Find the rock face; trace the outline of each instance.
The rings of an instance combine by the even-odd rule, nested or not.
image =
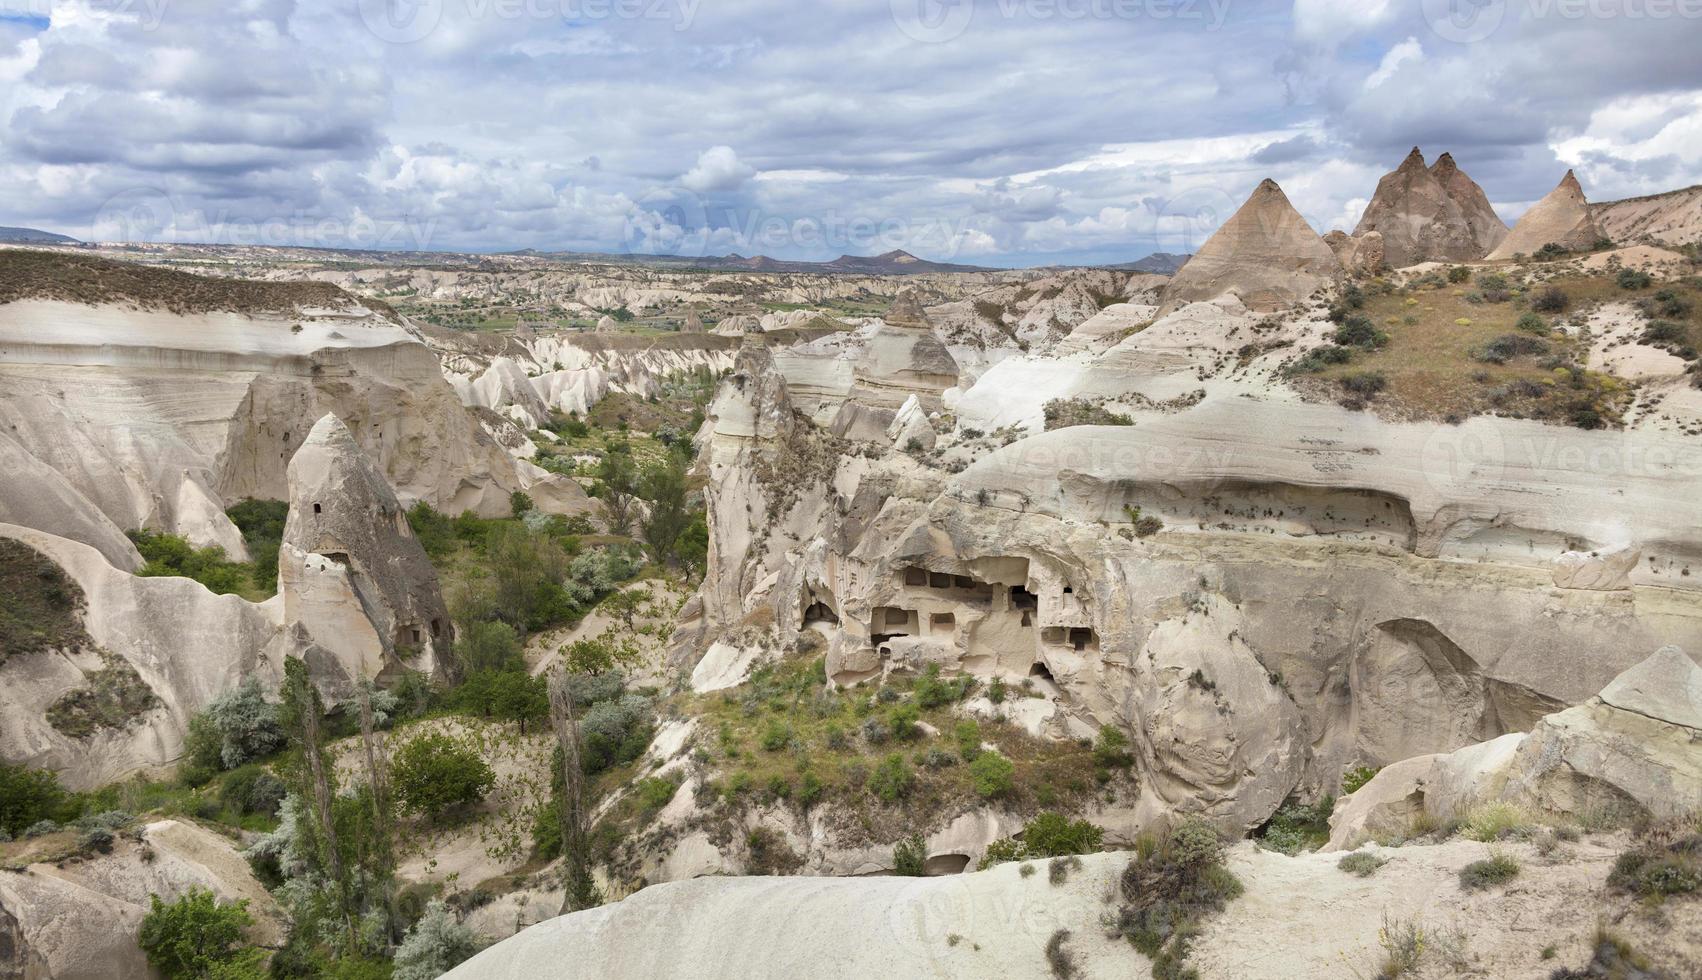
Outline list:
[[[209,889],[222,904],[245,899],[254,922],[243,938],[258,946],[276,948],[284,944],[288,922],[276,903],[228,839],[192,823],[164,819],[142,828],[140,844],[120,835],[112,853],[63,864],[32,864],[20,873],[0,872],[0,953],[7,954],[0,964],[0,975],[35,980],[150,980],[158,975],[148,964],[136,938],[152,894],[170,903],[193,889]]]
[[[1295,210],[1275,181],[1265,179],[1246,202],[1174,276],[1163,292],[1161,312],[1167,313],[1189,302],[1210,300],[1226,292],[1234,292],[1248,308],[1266,312],[1288,307],[1337,279],[1344,270],[1331,249]]]
[[[1324,240],[1347,271],[1356,274],[1374,274],[1385,268],[1387,264],[1384,247],[1384,239],[1380,232],[1372,231],[1352,238],[1340,230],[1334,230],[1324,236]]]
[[[1592,215],[1605,234],[1618,243],[1631,243],[1646,240],[1668,245],[1679,245],[1702,241],[1702,185],[1665,193],[1591,205]]]
[[[84,602],[80,619],[91,643],[89,649],[65,649],[0,657],[0,759],[56,771],[69,788],[85,791],[138,773],[159,771],[179,758],[190,715],[246,678],[258,675],[267,686],[277,683],[289,644],[277,600],[258,606],[233,595],[218,596],[190,579],[170,577],[139,578],[113,567],[101,553],[85,544],[10,525],[0,525],[0,537],[19,541],[54,563],[81,592]],[[113,657],[158,701],[145,711],[81,737],[70,737],[47,720],[49,707],[66,694],[91,688],[96,672],[111,671]]]
[[[934,334],[915,292],[905,289],[896,299],[871,337],[854,371],[855,395],[867,404],[896,409],[915,396],[926,410],[938,410],[941,393],[957,384],[958,368],[947,348]]]
[[[1641,549],[1628,547],[1596,552],[1566,552],[1554,561],[1553,582],[1559,588],[1605,591],[1618,591],[1630,589],[1630,574],[1637,569],[1641,556]]]
[[[682,324],[680,332],[686,334],[704,334],[706,330],[704,323],[696,307],[689,310]]]
[[[1445,153],[1429,168],[1416,146],[1398,168],[1382,178],[1354,233],[1356,240],[1373,232],[1380,233],[1385,261],[1396,269],[1427,261],[1469,261],[1483,258],[1505,238],[1509,231],[1491,207],[1481,188],[1458,168],[1450,154]]]
[[[290,508],[279,556],[279,585],[286,621],[305,633],[313,645],[306,655],[319,683],[332,685],[414,669],[457,676],[451,654],[452,630],[433,566],[411,531],[402,507],[384,479],[335,415],[320,418],[289,465]]]
[[[1594,218],[1579,182],[1572,171],[1568,171],[1558,186],[1523,215],[1506,238],[1486,257],[1491,260],[1509,259],[1517,255],[1534,255],[1547,244],[1556,244],[1567,249],[1587,249],[1606,237]]]
[[[1422,813],[1442,822],[1459,817],[1478,804],[1504,801],[1548,819],[1663,819],[1695,813],[1702,805],[1702,756],[1695,749],[1702,736],[1702,669],[1676,646],[1665,647],[1616,676],[1598,695],[1577,706],[1545,715],[1526,734],[1515,732],[1447,753],[1416,756],[1385,768],[1359,790],[1341,800],[1331,818],[1330,849],[1347,849],[1381,833],[1400,834]]]

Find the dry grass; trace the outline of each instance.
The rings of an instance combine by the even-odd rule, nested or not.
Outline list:
[[[11,656],[53,650],[76,650],[92,645],[82,623],[85,600],[82,590],[51,560],[27,545],[12,539],[0,539],[0,664]]]
[[[1582,363],[1586,347],[1580,339],[1557,334],[1545,337],[1548,353],[1515,356],[1498,365],[1473,356],[1500,337],[1522,335],[1516,326],[1537,283],[1528,283],[1504,302],[1472,301],[1486,292],[1476,282],[1425,284],[1387,290],[1367,289],[1363,314],[1389,336],[1387,345],[1376,351],[1355,351],[1351,363],[1326,367],[1319,373],[1297,377],[1296,384],[1315,396],[1338,400],[1344,396],[1343,379],[1373,371],[1385,379],[1384,389],[1367,401],[1379,414],[1402,419],[1459,420],[1482,414],[1542,419],[1572,424],[1589,424],[1592,412],[1602,425],[1615,425],[1632,398],[1629,386],[1614,377],[1567,367]],[[1564,320],[1605,301],[1632,299],[1607,277],[1557,276],[1551,282],[1566,291],[1571,301]]]
[[[302,306],[341,308],[356,303],[394,316],[394,311],[383,302],[357,298],[335,286],[321,282],[263,282],[201,276],[173,270],[91,256],[49,252],[9,249],[0,251],[0,304],[27,299],[45,299],[87,304],[131,303],[146,309],[161,309],[180,314],[225,311],[242,313],[291,312]]]

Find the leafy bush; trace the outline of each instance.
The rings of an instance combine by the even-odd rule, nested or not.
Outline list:
[[[1623,289],[1632,291],[1645,289],[1652,285],[1652,276],[1647,272],[1630,268],[1624,268],[1619,271],[1616,281],[1619,287]]]
[[[919,737],[921,733],[918,723],[920,719],[920,709],[915,703],[902,703],[894,706],[889,713],[888,722],[893,735],[901,741],[912,741]]]
[[[1330,366],[1350,363],[1353,356],[1352,348],[1332,344],[1313,349],[1289,366],[1290,373],[1318,373]]]
[[[238,814],[257,814],[267,816],[275,816],[287,791],[285,785],[279,778],[257,765],[251,764],[233,771],[224,780],[219,791],[219,800],[226,810]]]
[[[1547,342],[1539,338],[1520,334],[1505,334],[1495,338],[1479,348],[1472,350],[1473,359],[1487,363],[1504,364],[1515,357],[1548,353],[1550,348]]]
[[[79,836],[77,845],[79,850],[85,853],[92,853],[97,852],[103,854],[110,853],[115,842],[115,837],[112,831],[104,827],[95,826],[84,830]]]
[[[1528,835],[1530,828],[1530,817],[1522,810],[1508,803],[1495,802],[1478,806],[1469,811],[1460,827],[1462,835],[1474,841],[1493,842],[1513,837],[1522,837]]]
[[[1654,345],[1681,343],[1688,339],[1688,330],[1684,325],[1673,321],[1658,319],[1647,324],[1640,338],[1642,343]]]
[[[1358,766],[1351,769],[1342,777],[1341,788],[1341,793],[1346,796],[1356,791],[1367,783],[1379,772],[1381,767],[1363,766]]]
[[[1646,840],[1618,857],[1608,879],[1609,885],[1658,902],[1671,895],[1695,893],[1702,890],[1702,834],[1680,834],[1670,841]]]
[[[1292,799],[1284,803],[1258,831],[1261,846],[1293,856],[1303,850],[1315,849],[1327,841],[1329,836],[1328,818],[1333,809],[1334,797],[1326,796],[1312,804],[1304,804]]]
[[[424,915],[409,931],[396,951],[392,980],[433,980],[475,955],[483,947],[483,940],[468,927],[458,922],[441,901],[435,900],[427,905]]]
[[[53,772],[0,762],[0,829],[14,838],[29,835],[42,822],[52,822],[51,818],[58,814],[66,799],[66,795]]]
[[[146,562],[136,574],[145,577],[185,577],[193,579],[217,594],[237,594],[254,585],[248,564],[229,561],[223,547],[194,548],[184,537],[145,530],[133,530],[127,533]]]
[[[1342,347],[1355,347],[1364,350],[1375,350],[1387,345],[1388,335],[1377,328],[1370,318],[1362,314],[1354,314],[1346,317],[1332,335],[1333,342]]]
[[[1517,860],[1504,852],[1492,850],[1490,858],[1473,862],[1465,866],[1459,873],[1459,880],[1462,888],[1469,890],[1483,889],[1508,882],[1520,873],[1520,866]]]
[[[1455,284],[1463,283],[1467,281],[1471,278],[1471,270],[1465,266],[1454,266],[1449,268],[1447,276],[1448,282]]]
[[[1356,851],[1341,858],[1337,865],[1340,870],[1361,877],[1369,877],[1387,863],[1387,859],[1381,858],[1369,852],[1361,851]]]
[[[962,700],[974,688],[974,679],[966,675],[950,681],[943,681],[940,677],[940,664],[930,663],[917,680],[914,691],[917,705],[923,709],[933,709]]]
[[[1373,371],[1364,371],[1341,376],[1338,380],[1341,387],[1353,394],[1365,397],[1377,394],[1387,388],[1387,380],[1381,372]]]
[[[972,762],[982,751],[982,737],[979,723],[973,718],[960,720],[953,728],[953,737],[959,756],[966,762]]]
[[[1058,812],[1046,811],[1039,814],[1025,825],[1022,836],[1025,854],[1029,857],[1052,857],[1093,853],[1101,849],[1104,830],[1084,819],[1072,820]]]
[[[777,718],[769,720],[761,736],[760,743],[763,749],[770,752],[775,752],[785,748],[792,741],[793,733],[789,725]]]
[[[880,800],[893,803],[908,793],[914,781],[914,775],[907,761],[901,753],[892,753],[882,758],[870,775],[868,781],[869,788]]]
[[[1122,730],[1114,725],[1105,725],[1100,730],[1096,738],[1093,753],[1095,767],[1108,770],[1126,769],[1134,763],[1134,757],[1128,750],[1128,739]]]
[[[973,788],[977,795],[984,798],[989,798],[1007,795],[1014,786],[1014,765],[1010,760],[995,752],[983,752],[970,763],[969,771]]]
[[[229,508],[226,513],[242,534],[249,557],[248,566],[252,580],[257,589],[268,594],[275,594],[277,590],[278,555],[288,515],[288,502],[279,500],[245,500]]]
[[[1518,331],[1544,337],[1549,334],[1551,329],[1548,321],[1539,314],[1532,312],[1527,312],[1521,315],[1515,326]]]
[[[602,701],[592,706],[581,719],[582,761],[585,773],[593,775],[638,758],[648,744],[653,730],[653,711],[649,698],[634,694],[625,694],[618,698]]]
[[[233,769],[246,763],[264,758],[280,750],[285,744],[287,739],[278,717],[278,706],[265,700],[258,678],[251,677],[207,705],[205,712],[220,740],[220,765],[226,769]]]
[[[391,763],[391,780],[397,799],[406,811],[438,817],[454,807],[474,804],[482,800],[495,782],[495,775],[488,764],[473,750],[440,733],[428,733],[414,738],[400,749]]]
[[[243,929],[253,923],[246,899],[230,904],[218,904],[211,890],[193,889],[174,902],[165,904],[158,895],[150,895],[150,910],[142,920],[138,942],[150,963],[168,978],[195,978],[213,976],[223,967],[238,960]]]
[[[926,848],[925,841],[921,834],[914,834],[899,841],[894,847],[894,875],[920,877],[925,874]]]
[[[1241,883],[1224,865],[1222,843],[1213,827],[1197,820],[1188,820],[1131,862],[1120,877],[1120,891],[1124,902],[1115,919],[1115,929],[1152,961],[1154,977],[1183,977],[1189,939],[1203,917],[1217,911],[1243,892]]]
[[[1563,312],[1568,306],[1570,301],[1568,295],[1558,287],[1550,285],[1537,290],[1530,298],[1531,309],[1539,313],[1557,314]]]

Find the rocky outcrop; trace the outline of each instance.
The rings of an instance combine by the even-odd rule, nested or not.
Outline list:
[[[451,655],[452,629],[433,566],[412,533],[400,502],[340,419],[329,414],[318,421],[289,464],[290,508],[279,556],[279,586],[285,619],[312,643],[306,656],[319,684],[336,687],[364,678],[386,678],[408,668],[453,678],[459,674]]]
[[[1581,704],[1545,715],[1526,733],[1515,732],[1447,753],[1416,756],[1385,768],[1358,790],[1340,800],[1331,818],[1330,849],[1347,849],[1380,834],[1401,835],[1421,816],[1434,823],[1459,819],[1477,805],[1505,801],[1541,819],[1605,822],[1678,817],[1702,811],[1702,757],[1694,748],[1702,737],[1702,669],[1676,646],[1665,647],[1619,674],[1594,697]]]
[[[1173,277],[1163,291],[1161,312],[1171,312],[1185,303],[1212,299],[1227,292],[1235,293],[1248,308],[1266,312],[1288,307],[1338,279],[1343,270],[1333,251],[1294,208],[1275,181],[1264,179],[1246,202]]]
[[[29,865],[20,872],[0,872],[0,930],[11,932],[11,949],[0,933],[1,969],[18,968],[23,972],[6,976],[60,980],[150,980],[157,975],[136,942],[141,922],[149,909],[151,895],[170,902],[195,889],[211,890],[220,904],[244,900],[255,923],[244,932],[246,942],[263,947],[281,948],[288,932],[287,919],[229,839],[190,822],[163,820],[141,827],[136,841],[120,834],[111,853],[91,855],[79,861]]]
[[[1630,576],[1639,566],[1641,555],[1640,548],[1628,547],[1591,552],[1568,551],[1554,560],[1553,581],[1557,588],[1615,591],[1630,589]]]
[[[1383,235],[1374,230],[1352,238],[1340,230],[1334,230],[1324,236],[1324,240],[1347,272],[1355,274],[1373,275],[1386,268],[1388,264],[1385,253]]]
[[[1702,185],[1664,193],[1590,205],[1591,215],[1606,236],[1621,244],[1649,241],[1667,245],[1680,245],[1702,241]]]
[[[0,657],[0,759],[55,771],[69,788],[84,790],[115,782],[137,772],[159,772],[179,758],[191,714],[252,675],[274,686],[290,644],[278,600],[257,606],[233,595],[218,596],[190,579],[170,577],[140,578],[114,568],[101,553],[84,544],[21,527],[0,524],[0,536],[26,544],[58,567],[83,595],[81,622],[90,642],[82,647]],[[131,703],[152,703],[140,713],[106,717],[115,724],[97,726],[88,734],[74,737],[55,728],[48,718],[49,707],[66,695],[90,689],[98,677],[117,677],[115,662],[130,686],[141,685],[152,698],[132,697]]]
[[[1416,146],[1398,168],[1382,178],[1353,235],[1356,240],[1374,232],[1380,234],[1384,259],[1390,267],[1400,268],[1427,261],[1457,262],[1481,259],[1504,240],[1509,231],[1491,207],[1481,188],[1458,168],[1450,154],[1445,153],[1429,168]]]
[[[1520,255],[1533,256],[1546,245],[1553,244],[1569,250],[1587,250],[1607,237],[1595,220],[1578,180],[1569,169],[1565,176],[1556,188],[1530,208],[1519,220],[1511,232],[1486,258],[1493,260],[1505,260]]]
[[[957,384],[958,372],[957,365],[943,343],[934,334],[915,292],[907,289],[898,296],[869,340],[854,368],[855,397],[868,404],[896,409],[913,396],[928,410],[938,410],[941,393]]]

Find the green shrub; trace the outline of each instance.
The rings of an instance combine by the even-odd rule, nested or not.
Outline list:
[[[1539,336],[1547,336],[1551,330],[1548,320],[1539,314],[1532,312],[1526,312],[1520,316],[1516,324],[1516,329],[1522,332]]]
[[[501,671],[524,668],[520,637],[510,624],[499,621],[478,621],[459,626],[454,645],[454,654],[463,671],[468,674],[484,671]]]
[[[1347,795],[1356,791],[1367,783],[1379,772],[1381,767],[1363,766],[1358,766],[1349,770],[1342,778],[1341,789],[1342,795]]]
[[[903,703],[893,707],[889,713],[888,718],[892,734],[901,741],[913,741],[921,734],[917,723],[920,719],[920,709],[915,703]]]
[[[880,799],[887,802],[894,802],[906,795],[914,782],[914,775],[907,761],[901,753],[891,753],[883,758],[870,775],[868,781],[869,788]]]
[[[925,841],[921,834],[914,834],[899,841],[894,847],[894,875],[920,877],[925,874],[926,848]]]
[[[1609,885],[1657,902],[1671,895],[1686,894],[1702,891],[1702,835],[1688,834],[1664,844],[1650,841],[1620,855],[1608,879]]]
[[[954,728],[954,738],[960,757],[966,762],[973,762],[982,752],[982,737],[980,727],[975,719],[965,719],[958,722]]]
[[[1508,882],[1519,874],[1520,866],[1517,860],[1504,852],[1492,850],[1490,858],[1473,862],[1465,866],[1459,873],[1459,880],[1462,888],[1469,890],[1483,889]]]
[[[1220,910],[1243,891],[1240,881],[1224,866],[1222,842],[1213,828],[1197,820],[1188,820],[1171,831],[1162,841],[1156,842],[1130,862],[1120,878],[1120,891],[1124,902],[1115,919],[1115,929],[1153,962],[1153,977],[1184,977],[1189,939],[1204,917]]]
[[[1616,281],[1619,287],[1628,290],[1640,290],[1648,288],[1653,282],[1652,276],[1647,272],[1630,268],[1624,268],[1619,271]]]
[[[770,752],[775,752],[785,748],[791,743],[793,736],[791,727],[777,717],[769,720],[760,738],[760,743],[763,749]]]
[[[223,547],[194,548],[183,536],[144,530],[127,532],[146,563],[136,574],[145,577],[185,577],[194,579],[216,594],[235,594],[252,587],[254,583],[247,564],[228,561]]]
[[[969,767],[973,789],[978,796],[985,798],[1004,796],[1011,791],[1014,781],[1014,765],[1010,760],[995,752],[984,752],[976,757]]]
[[[246,763],[267,757],[283,748],[287,739],[278,718],[278,706],[266,701],[258,678],[250,677],[206,706],[205,712],[220,740],[219,758],[223,769],[233,769]]]
[[[1323,845],[1329,838],[1328,819],[1333,809],[1334,797],[1326,796],[1312,804],[1305,804],[1293,799],[1286,801],[1256,833],[1261,846],[1293,856],[1303,850],[1313,850]]]
[[[650,699],[634,694],[626,694],[619,697],[601,701],[593,705],[581,718],[582,750],[582,763],[586,772],[593,775],[638,758],[648,744],[653,730],[654,713]]]
[[[1505,334],[1497,337],[1471,352],[1471,356],[1478,361],[1497,364],[1504,364],[1515,357],[1549,353],[1550,347],[1546,340],[1521,334]]]
[[[917,705],[923,709],[933,709],[962,700],[974,687],[974,679],[966,675],[950,681],[941,680],[939,663],[930,663],[917,680],[914,691]]]
[[[1114,725],[1105,725],[1099,731],[1095,741],[1093,756],[1095,766],[1102,769],[1127,769],[1134,763],[1134,757],[1128,750],[1128,739],[1122,730]]]
[[[218,904],[210,890],[193,889],[171,904],[163,902],[158,895],[150,895],[150,910],[142,920],[138,942],[149,963],[168,978],[197,978],[215,975],[218,969],[237,960],[243,929],[253,923],[246,899],[230,904]]]
[[[1007,686],[1003,678],[995,677],[989,683],[987,697],[995,705],[1003,704],[1007,696]]]
[[[1362,314],[1353,314],[1346,317],[1332,335],[1333,342],[1341,347],[1353,347],[1368,351],[1379,349],[1388,343],[1388,335],[1377,328],[1370,318]]]
[[[1554,285],[1550,285],[1537,290],[1530,298],[1531,309],[1539,313],[1556,314],[1563,312],[1569,306],[1569,297],[1564,291]]]
[[[433,980],[475,955],[483,945],[483,940],[468,927],[458,922],[441,901],[435,900],[429,903],[423,916],[409,931],[396,951],[392,980]]]
[[[1465,266],[1454,266],[1449,268],[1447,275],[1448,282],[1456,284],[1467,282],[1471,277],[1471,270]]]
[[[1341,387],[1352,394],[1364,397],[1372,396],[1384,390],[1387,386],[1386,377],[1379,371],[1362,371],[1341,376],[1338,381]]]
[[[241,532],[249,555],[248,567],[252,581],[259,591],[269,595],[277,593],[278,556],[288,513],[288,502],[279,500],[245,500],[227,509],[227,515]]]
[[[1512,837],[1527,836],[1531,827],[1529,815],[1519,808],[1507,803],[1495,802],[1478,806],[1469,811],[1460,827],[1461,834],[1474,841],[1493,842]]]
[[[398,801],[407,811],[437,817],[453,808],[475,804],[483,799],[495,782],[495,774],[478,753],[443,734],[430,733],[414,737],[398,751],[391,763],[391,781]]]
[[[1072,820],[1058,812],[1046,811],[1039,814],[1025,825],[1022,836],[1025,854],[1030,857],[1051,857],[1095,853],[1101,849],[1104,830],[1084,819]]]
[[[1387,859],[1381,858],[1369,852],[1361,851],[1356,851],[1341,858],[1337,865],[1340,870],[1361,877],[1369,877],[1387,863]]]
[[[59,813],[66,799],[66,795],[53,772],[0,762],[0,829],[14,838],[22,837],[38,823],[50,820]]]

